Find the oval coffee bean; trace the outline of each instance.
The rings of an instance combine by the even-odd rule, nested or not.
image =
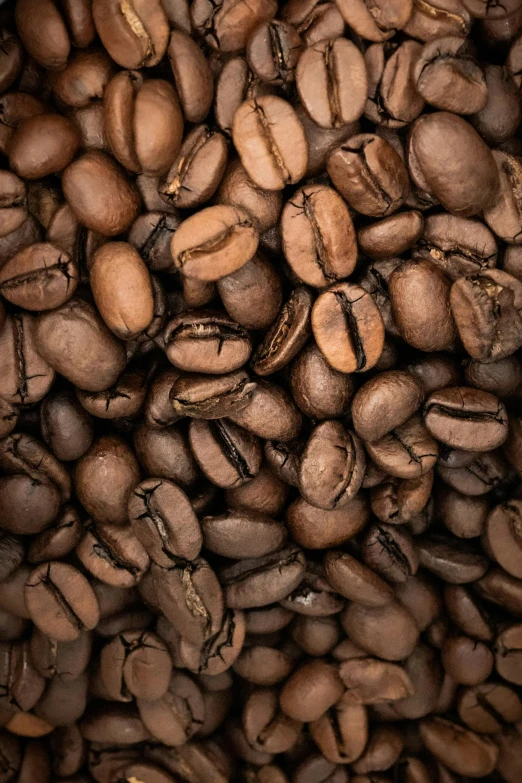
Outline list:
[[[312,329],[317,345],[331,366],[338,371],[347,373],[368,371],[378,362],[384,346],[384,325],[378,308],[371,296],[358,286],[350,283],[338,283],[319,295],[312,310]]]
[[[191,313],[179,315],[170,322],[165,331],[166,354],[172,364],[185,371],[218,374],[229,372],[238,369],[245,364],[251,354],[251,341],[246,329],[220,313],[207,311],[192,311]]]
[[[208,516],[203,518],[202,523],[203,540],[206,548],[217,554],[233,559],[240,559],[260,557],[280,548],[286,541],[286,531],[283,525],[260,513],[239,509],[235,511],[230,510],[219,516]]]
[[[424,410],[424,421],[431,434],[450,447],[473,451],[489,451],[496,448],[503,443],[507,436],[507,413],[504,405],[493,394],[465,387],[455,387],[433,392],[426,402]]]
[[[267,332],[263,341],[257,349],[252,359],[252,368],[258,375],[267,376],[281,369],[285,366],[300,352],[309,336],[310,332],[310,318],[312,306],[312,298],[310,292],[304,288],[296,288],[289,299],[284,305],[272,326]]]
[[[254,559],[246,559],[224,569],[220,574],[224,589],[226,604],[231,608],[249,608],[265,606],[283,599],[300,583],[305,571],[305,560],[302,552],[297,546],[288,546],[270,554]]]
[[[252,180],[261,188],[271,191],[281,190],[288,185],[297,183],[304,175],[308,161],[308,149],[303,128],[291,105],[277,96],[270,95],[245,101],[239,108],[234,116],[233,129],[233,139],[242,163]]]
[[[322,288],[350,275],[355,267],[357,248],[354,229],[349,211],[345,203],[333,189],[326,186],[310,185],[297,191],[286,204],[281,217],[281,225],[283,248],[287,260],[296,275],[306,284]]]
[[[237,270],[249,261],[255,253],[258,245],[258,232],[245,211],[227,206],[213,206],[199,212],[186,220],[181,224],[172,238],[171,251],[175,267],[184,275],[190,278],[203,281],[215,281]]]
[[[72,566],[58,562],[41,563],[28,577],[24,590],[24,595],[28,610],[33,621],[42,632],[59,641],[72,641],[78,638],[83,631],[92,629],[97,625],[99,618],[99,605],[92,588],[86,578]]]
[[[128,504],[129,519],[135,536],[141,543],[153,561],[164,567],[168,567],[174,557],[193,561],[199,554],[202,546],[202,532],[197,518],[187,496],[175,483],[166,480],[150,478],[138,484],[131,494]]]

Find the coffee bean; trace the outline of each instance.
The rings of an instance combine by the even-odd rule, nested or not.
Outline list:
[[[223,52],[233,52],[243,49],[250,34],[257,25],[270,19],[274,16],[277,10],[277,3],[273,0],[257,0],[244,11],[240,9],[230,0],[218,0],[217,5],[209,8],[203,0],[196,0],[191,11],[193,24],[198,34],[205,36],[205,40],[208,45]]]
[[[265,329],[271,325],[279,312],[282,300],[281,281],[273,265],[260,254],[256,254],[247,263],[235,272],[220,279],[217,284],[218,291],[224,306],[230,316],[247,329]]]
[[[451,540],[441,535],[439,536],[429,536],[421,540],[417,540],[417,546],[420,564],[439,577],[452,584],[463,584],[480,579],[484,574],[487,567],[487,559],[461,540]]]
[[[149,567],[149,558],[143,546],[128,528],[99,524],[90,521],[85,524],[86,533],[76,548],[76,554],[87,570],[103,582],[116,587],[131,587],[138,583]]]
[[[384,327],[380,313],[372,297],[358,286],[348,283],[338,283],[319,295],[312,310],[312,329],[317,345],[331,366],[342,373],[368,371],[376,364],[382,352],[384,343]]]
[[[168,55],[177,92],[179,96],[185,117],[188,122],[198,123],[204,120],[211,106],[214,92],[212,75],[208,63],[196,42],[180,30],[175,29],[171,31],[168,46]]]
[[[377,217],[384,217],[396,211],[404,202],[409,192],[409,182],[408,173],[400,157],[387,141],[374,134],[360,134],[352,137],[333,152],[328,159],[327,167],[328,173],[335,186],[352,208],[365,215]]]
[[[143,172],[151,176],[161,176],[166,172],[180,149],[183,135],[183,119],[177,96],[173,88],[167,81],[156,79],[145,81],[137,72],[123,71],[112,78],[104,92],[104,132],[108,143],[116,159],[128,169],[139,174]]]
[[[302,46],[300,36],[293,26],[286,21],[272,20],[258,25],[249,38],[247,48],[247,58],[249,66],[257,77],[264,82],[277,85],[281,84],[285,85],[295,80],[295,68],[301,56]]]
[[[310,317],[312,306],[312,299],[308,290],[304,288],[297,288],[283,307],[275,321],[252,358],[252,367],[257,374],[263,376],[270,375],[285,366],[300,352],[310,333]]]
[[[340,545],[354,536],[364,527],[369,517],[369,510],[367,502],[364,496],[360,494],[343,507],[332,510],[319,509],[309,504],[301,497],[297,498],[288,508],[286,512],[286,520],[293,538],[300,545],[310,549],[323,549]]]
[[[90,229],[106,236],[114,236],[129,228],[139,212],[140,200],[138,191],[114,161],[102,151],[88,151],[67,167],[63,174],[63,190],[67,201],[78,221]]]
[[[352,603],[342,612],[341,621],[344,629],[353,641],[371,654],[388,661],[402,660],[410,655],[418,640],[418,630],[412,615],[399,603],[391,602],[383,606],[377,607],[371,607],[358,603]]]
[[[298,547],[289,546],[275,552],[256,559],[246,559],[224,569],[220,574],[225,594],[225,599],[228,606],[232,608],[248,608],[265,606],[284,598],[299,584],[303,576],[305,568],[304,555]]]
[[[302,104],[314,122],[325,128],[339,127],[359,119],[363,112],[368,90],[366,71],[364,60],[360,52],[352,42],[344,38],[333,38],[322,40],[307,48],[300,57],[296,74],[297,86]]]
[[[201,692],[195,682],[181,672],[176,672],[171,676],[167,692],[160,699],[153,701],[138,699],[137,703],[141,718],[148,731],[157,739],[166,744],[175,746],[183,744],[193,735],[203,721],[204,715],[204,705]]]
[[[421,736],[428,749],[450,769],[458,774],[486,776],[491,773],[494,768],[498,755],[498,748],[491,739],[480,736],[456,724],[442,718],[437,717],[423,721],[420,726]]]
[[[340,422],[328,421],[320,424],[314,429],[303,451],[298,475],[299,487],[303,498],[312,505],[326,509],[333,509],[344,505],[354,498],[361,486],[366,464],[362,443],[356,435],[344,429]]]
[[[419,558],[411,536],[399,527],[383,524],[371,526],[361,544],[361,552],[366,565],[393,583],[403,583],[409,580],[416,573],[419,563]]]
[[[428,472],[435,465],[438,455],[438,445],[429,432],[424,426],[419,416],[415,415],[404,424],[391,431],[381,439],[372,443],[366,443],[366,450],[373,461],[381,468],[393,476],[406,479],[418,478]]]
[[[308,160],[308,148],[302,126],[291,105],[277,96],[270,95],[245,101],[235,113],[233,125],[233,139],[242,163],[252,180],[261,188],[272,191],[282,190],[285,186],[296,183],[304,175]]]
[[[189,315],[180,315],[170,322],[165,332],[166,353],[169,359],[176,367],[191,372],[204,372],[214,374],[226,373],[238,369],[248,360],[251,350],[251,342],[247,331],[230,319],[218,313],[204,312],[193,312]]]
[[[294,272],[304,283],[317,287],[322,288],[350,275],[354,269],[357,251],[355,233],[349,211],[342,199],[332,188],[317,185],[299,189],[285,206],[282,214],[281,223],[282,238],[285,255]]]
[[[519,720],[522,713],[522,705],[518,696],[513,689],[501,684],[486,683],[468,688],[462,693],[458,703],[459,717],[470,729],[479,733],[497,733],[502,731],[504,727]]]
[[[171,250],[175,266],[186,276],[204,281],[214,281],[235,271],[245,264],[256,252],[258,241],[258,233],[245,211],[226,206],[214,206],[193,216],[182,223],[172,238]]]
[[[499,191],[500,186],[498,173],[492,153],[475,131],[466,121],[456,115],[445,112],[437,112],[419,118],[413,126],[409,142],[409,168],[414,183],[420,188],[425,190],[441,203],[447,210],[459,216],[468,217],[478,214],[492,205]],[[454,177],[450,183],[447,177],[447,153],[451,148],[452,154]]]
[[[95,628],[99,618],[99,609],[97,600],[86,578],[72,566],[58,562],[48,562],[40,565],[31,573],[26,583],[24,593],[28,609],[35,625],[58,641],[71,641],[77,638],[81,632]]]
[[[167,568],[171,563],[172,558],[184,558],[191,561],[198,556],[202,543],[202,535],[198,520],[185,493],[172,482],[160,479],[149,479],[137,485],[130,497],[128,507],[130,520],[134,534],[141,543],[153,561]]]
[[[298,436],[302,425],[302,416],[292,400],[282,388],[264,381],[258,381],[246,405],[235,409],[230,416],[232,420],[246,429],[251,433],[267,440],[290,441]]]
[[[507,414],[504,406],[495,396],[488,393],[463,387],[449,389],[445,389],[432,393],[426,403],[424,411],[424,420],[430,432],[439,440],[451,447],[474,451],[490,451],[503,443],[507,436]]]
[[[193,375],[182,377],[175,381],[170,391],[170,399],[175,412],[196,418],[209,419],[219,419],[243,408],[248,405],[256,388],[256,384],[250,380],[245,372],[240,370],[223,375],[209,378],[202,375]]]
[[[205,546],[214,553],[233,559],[253,558],[260,557],[280,548],[286,542],[286,532],[284,526],[261,513],[241,510],[227,512],[219,516],[205,517],[202,521],[202,528]]]
[[[125,6],[118,0],[111,0],[108,4],[95,0],[93,4],[92,12],[97,31],[110,56],[123,68],[140,68],[144,66],[151,67],[159,63],[166,51],[169,30],[167,17],[159,0],[154,0],[154,4],[145,10],[137,1]]]
[[[295,720],[310,722],[318,719],[338,701],[343,693],[343,685],[335,668],[321,660],[312,659],[300,666],[288,679],[280,695],[280,704],[284,713]]]
[[[305,415],[317,420],[327,419],[341,415],[347,408],[353,393],[353,385],[350,377],[331,368],[316,345],[312,342],[302,349],[293,363],[291,369],[290,380],[293,397],[301,410]]]
[[[360,563],[352,556],[343,552],[332,550],[325,556],[324,564],[326,577],[334,589],[349,600],[356,601],[368,606],[383,606],[391,601],[393,594],[390,586],[372,570]]]
[[[280,712],[277,690],[267,688],[259,688],[254,690],[248,699],[243,710],[242,722],[247,740],[252,747],[263,752],[278,753],[288,750],[294,745],[303,725],[299,720],[295,720]]]

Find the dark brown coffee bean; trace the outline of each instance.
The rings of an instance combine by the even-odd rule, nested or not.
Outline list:
[[[505,407],[495,396],[483,391],[462,387],[449,388],[432,393],[426,403],[424,410],[424,421],[430,432],[439,440],[451,447],[472,451],[490,451],[503,443],[507,436],[507,415]]]
[[[217,195],[218,203],[225,204],[239,208],[247,212],[261,234],[267,231],[277,223],[282,207],[282,194],[278,191],[265,191],[253,182],[239,160],[234,160],[229,164],[221,182]]]
[[[350,600],[370,606],[384,606],[392,600],[393,594],[388,584],[373,571],[360,563],[349,554],[334,550],[330,550],[325,557],[324,564],[326,577],[333,588],[342,595]]]
[[[214,572],[203,558],[199,557],[192,562],[177,558],[167,569],[153,563],[152,572],[155,586],[158,592],[158,598],[161,610],[177,631],[192,644],[201,645],[218,632],[221,627],[224,610],[224,602],[221,587]]]
[[[100,655],[101,674],[108,692],[114,699],[128,701],[132,696],[149,701],[154,701],[163,697],[168,688],[172,667],[171,660],[165,645],[155,634],[149,632],[129,631],[116,637],[104,647]]]
[[[32,539],[27,555],[28,562],[35,564],[50,560],[56,560],[65,556],[72,551],[79,542],[83,534],[83,530],[78,513],[72,506],[65,505],[62,509],[50,527],[43,531]]]
[[[292,440],[298,436],[302,425],[302,417],[299,411],[291,399],[283,389],[266,381],[258,381],[252,394],[249,398],[247,405],[233,411],[229,416],[232,420],[252,433],[266,440],[287,441]]]
[[[304,51],[299,60],[296,76],[298,90],[301,102],[313,121],[323,128],[336,128],[359,119],[363,113],[368,89],[366,70],[362,54],[352,42],[344,38],[333,38],[317,42]]]
[[[89,151],[68,166],[63,175],[62,181],[65,198],[79,222],[91,230],[107,236],[114,236],[128,229],[137,216],[140,205],[139,192],[126,176],[121,168],[105,152]]]
[[[57,562],[42,563],[30,575],[26,583],[24,593],[27,606],[34,623],[44,633],[59,641],[71,641],[79,637],[80,633],[95,627],[99,618],[99,606],[95,595],[85,577],[72,566]]]
[[[144,66],[150,67],[158,64],[166,52],[169,30],[167,17],[159,0],[154,0],[154,4],[145,6],[138,0],[128,5],[122,4],[121,0],[110,0],[109,4],[98,0],[93,0],[92,12],[97,31],[105,47],[112,58],[124,68],[140,68]]]
[[[116,587],[131,587],[138,583],[149,567],[149,558],[145,549],[128,527],[122,527],[90,521],[85,524],[86,533],[75,549],[79,559],[88,571],[103,582]]]
[[[407,0],[394,0],[388,4],[381,0],[373,4],[366,1],[361,2],[350,0],[336,0],[337,5],[344,19],[361,37],[374,41],[382,41],[388,39],[398,30],[403,29],[410,17],[412,10],[412,4]]]
[[[73,159],[80,144],[80,135],[76,126],[69,120],[57,114],[48,113],[36,115],[23,121],[18,127],[9,145],[9,164],[16,174],[26,179],[38,179],[62,171]]]
[[[335,186],[353,208],[365,215],[377,217],[384,217],[396,211],[404,202],[409,192],[409,182],[408,173],[400,157],[385,140],[374,134],[360,134],[351,138],[330,155],[327,166],[328,173]]]
[[[256,387],[255,383],[250,380],[244,371],[238,371],[215,377],[210,377],[196,374],[184,376],[175,381],[170,390],[170,399],[175,412],[196,418],[209,419],[218,419],[240,410],[249,404]]]
[[[500,190],[496,198],[489,208],[484,211],[484,218],[489,226],[500,238],[509,243],[518,244],[522,243],[522,202],[519,195],[520,185],[522,177],[522,167],[518,158],[505,152],[494,151],[493,155],[498,169],[500,180]]]
[[[186,120],[193,123],[203,122],[211,107],[214,91],[212,74],[206,59],[197,43],[181,30],[171,30],[168,48],[168,55],[176,87]]]
[[[285,684],[280,696],[280,704],[284,713],[295,720],[308,722],[317,720],[339,700],[343,693],[343,685],[335,668],[323,661],[311,659],[300,666],[290,677]]]
[[[233,559],[256,558],[270,553],[284,545],[286,541],[286,531],[283,525],[260,513],[239,509],[235,511],[228,511],[219,516],[208,516],[203,518],[202,525],[204,544],[211,552]]]
[[[437,112],[430,115],[425,115],[417,120],[412,129],[409,142],[409,168],[411,176],[416,186],[436,199],[449,211],[459,216],[468,217],[478,214],[492,205],[499,191],[499,176],[492,153],[475,131],[466,121],[456,115],[445,112]],[[448,179],[448,164],[447,155],[450,148],[453,162],[451,165],[452,177]]]
[[[78,284],[78,270],[72,259],[65,253],[48,243],[38,243],[22,250],[3,266],[0,272],[0,291],[7,300],[25,309],[38,311],[51,310],[65,303],[74,293]]]
[[[270,95],[248,100],[238,109],[234,117],[233,130],[233,139],[242,163],[252,180],[261,188],[272,191],[282,190],[286,186],[298,182],[303,176],[306,170],[308,159],[308,150],[303,128],[291,105],[277,96]]]
[[[457,683],[464,685],[477,685],[487,680],[493,669],[493,656],[490,650],[484,643],[465,636],[457,636],[446,639],[441,650],[441,657],[443,665],[448,675]]]
[[[364,527],[369,517],[369,509],[366,499],[358,494],[351,502],[340,508],[328,511],[317,508],[309,504],[301,497],[297,498],[287,509],[286,518],[293,539],[302,546],[311,549],[325,549],[338,546],[353,537]]]
[[[226,206],[214,206],[200,212],[184,221],[173,236],[171,248],[174,264],[185,276],[204,281],[214,281],[235,271],[251,259],[257,249],[258,233],[245,211]]]
[[[458,774],[478,776],[487,776],[493,771],[498,755],[498,748],[491,739],[480,736],[458,725],[440,717],[435,717],[423,721],[420,726],[421,736],[427,748],[447,767]]]
[[[225,496],[228,507],[233,509],[244,508],[273,517],[279,516],[286,502],[288,488],[275,474],[266,463],[263,463],[257,475],[248,482],[240,486],[226,489]]]
[[[299,352],[307,340],[310,333],[310,318],[312,306],[312,298],[310,292],[306,289],[301,287],[294,290],[291,296],[284,306],[252,358],[252,367],[257,374],[263,376],[269,375],[281,369],[291,361]]]
[[[420,539],[416,539],[416,543],[420,564],[440,578],[452,584],[463,584],[476,581],[482,577],[487,569],[488,565],[487,559],[462,540],[449,539],[441,535],[434,535]]]
[[[302,454],[298,477],[301,494],[307,502],[320,508],[332,509],[345,505],[355,496],[361,487],[366,465],[366,461],[362,444],[355,434],[348,431],[338,421],[328,421],[320,424],[313,431]]]
[[[331,368],[318,348],[312,341],[301,351],[293,363],[290,378],[292,394],[299,407],[305,415],[317,420],[327,419],[339,416],[347,409],[353,392],[353,385],[350,377]]]
[[[493,624],[481,602],[465,587],[458,585],[446,584],[444,590],[444,599],[447,611],[453,622],[467,635],[483,641],[491,641],[493,637]]]
[[[171,268],[172,262],[170,250],[170,244],[172,235],[180,224],[180,220],[175,215],[171,215],[161,211],[152,211],[138,217],[129,230],[128,239],[129,243],[134,246],[151,271],[165,271]]]
[[[35,316],[19,312],[7,317],[0,331],[0,396],[10,404],[30,404],[41,400],[49,390],[53,383],[55,375],[54,370],[40,354],[36,346],[36,336],[37,320]]]
[[[438,501],[439,513],[448,530],[460,538],[473,538],[481,535],[485,529],[489,508],[487,502],[484,498],[474,498],[463,495],[449,488],[443,488],[439,494]]]
[[[270,19],[277,13],[277,3],[273,0],[257,0],[246,9],[238,9],[233,0],[217,0],[216,6],[210,7],[203,0],[195,0],[191,10],[192,22],[198,34],[205,37],[206,44],[222,52],[235,52],[244,48],[250,34],[257,25]]]
[[[220,279],[217,283],[217,288],[223,304],[230,317],[247,329],[265,329],[273,323],[280,309],[282,301],[281,279],[271,263],[260,254],[256,253],[251,260],[235,272]]]
[[[295,68],[300,58],[302,50],[302,43],[299,34],[293,26],[287,22],[278,20],[272,20],[258,25],[249,37],[247,45],[247,58],[249,66],[257,77],[264,82],[276,85],[285,85],[295,80]]]
[[[117,525],[124,525],[128,523],[127,506],[130,495],[139,481],[139,468],[133,453],[123,440],[116,436],[103,436],[95,440],[89,451],[78,462],[75,469],[75,485],[77,494],[86,511],[93,516],[96,521]]]
[[[174,672],[171,677],[167,692],[159,699],[155,701],[147,701],[139,698],[137,703],[141,718],[145,726],[153,737],[168,745],[182,745],[193,735],[203,721],[204,715],[204,703],[200,689],[191,678],[180,672]]]
[[[385,524],[378,524],[371,526],[361,544],[361,553],[367,566],[393,583],[404,583],[416,574],[419,563],[419,559],[412,537],[404,529]]]
[[[264,686],[272,686],[281,682],[287,678],[293,667],[293,659],[287,654],[275,648],[255,645],[244,649],[233,665],[234,671],[242,677],[255,685]]]
[[[423,390],[420,383],[408,373],[396,371],[382,373],[364,384],[355,396],[352,405],[352,414],[354,427],[358,435],[365,440],[372,442],[378,440],[391,430],[408,420],[421,405],[423,397]]]
[[[431,41],[424,46],[414,67],[414,77],[417,89],[427,103],[439,109],[458,114],[475,114],[483,109],[487,101],[488,91],[483,71],[473,57],[473,51],[466,41],[456,36],[448,36]]]
[[[305,571],[305,562],[304,555],[298,547],[288,546],[275,552],[256,559],[244,560],[225,568],[221,573],[221,580],[224,588],[226,604],[232,608],[249,608],[269,605],[284,598],[300,583]]]
[[[450,284],[443,272],[433,264],[424,260],[410,260],[397,267],[389,279],[389,290],[393,316],[401,337],[410,345],[422,351],[448,350],[454,343],[456,336],[455,324],[449,307],[450,295]]]
[[[317,345],[331,366],[341,372],[362,372],[371,369],[377,362],[382,352],[384,343],[384,327],[381,315],[372,297],[358,286],[348,283],[339,283],[319,295],[312,310],[312,329]]]
[[[198,556],[202,545],[202,533],[196,516],[185,493],[172,482],[159,479],[148,479],[139,484],[134,490],[129,500],[129,517],[134,533],[153,561],[167,568],[175,557],[193,560]]]
[[[188,314],[181,314],[170,322],[165,332],[166,353],[173,365],[187,371],[220,374],[239,369],[249,358],[251,350],[251,341],[246,330],[230,319],[217,312],[193,311]]]
[[[324,3],[319,0],[307,0],[303,3],[299,0],[289,0],[282,9],[282,17],[295,26],[305,42],[309,46],[329,38],[336,38],[344,33],[344,21],[334,2],[328,2]]]
[[[471,118],[474,126],[487,143],[493,146],[510,140],[514,135],[521,119],[521,111],[518,99],[517,87],[506,66],[487,64],[484,69],[485,80],[488,92],[488,98],[484,108]]]
[[[281,228],[284,253],[287,260],[295,273],[304,283],[320,288],[327,286],[349,276],[355,267],[357,251],[355,233],[349,211],[345,203],[333,189],[326,186],[316,185],[309,185],[297,191],[287,203],[282,214]]]
[[[215,678],[229,670],[240,653],[245,639],[246,627],[244,613],[234,610],[226,610],[220,629],[202,646],[193,644],[182,638],[180,644],[180,654],[183,665],[193,672],[198,673],[204,677]]]
[[[357,603],[352,603],[346,608],[341,616],[341,621],[345,631],[353,641],[371,654],[388,661],[401,660],[409,656],[417,644],[419,632],[413,617],[407,609],[398,603],[392,602],[380,607],[370,607]]]
[[[399,478],[412,479],[421,476],[431,470],[437,461],[438,453],[438,447],[437,443],[423,424],[420,417],[416,415],[403,424],[390,432],[381,439],[372,443],[366,443],[366,449],[371,459],[381,468],[388,473]]]

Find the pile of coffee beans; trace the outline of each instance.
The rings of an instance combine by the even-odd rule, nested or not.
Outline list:
[[[0,783],[467,783],[478,778],[495,783],[522,782],[522,0],[15,0],[0,11]]]

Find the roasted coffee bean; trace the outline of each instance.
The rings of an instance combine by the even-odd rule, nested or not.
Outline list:
[[[200,689],[192,679],[180,672],[175,672],[171,676],[167,691],[161,698],[154,701],[138,699],[137,704],[143,724],[153,736],[165,744],[175,746],[184,744],[197,730],[204,718],[204,703]]]
[[[312,329],[317,345],[331,366],[341,372],[364,372],[374,367],[381,355],[384,344],[384,325],[379,311],[372,297],[358,286],[350,283],[338,283],[319,295],[312,310]]]
[[[383,606],[377,607],[371,607],[358,603],[352,603],[342,612],[341,621],[344,629],[353,641],[371,654],[388,661],[399,661],[409,656],[417,644],[419,632],[413,617],[409,611],[399,603],[391,602]]]
[[[493,556],[502,568],[514,577],[522,578],[522,571],[519,565],[517,554],[519,546],[519,536],[522,508],[522,501],[514,499],[494,508],[488,516],[485,528],[488,547]]]
[[[227,206],[213,206],[189,218],[182,223],[172,238],[171,250],[175,267],[188,277],[203,281],[214,281],[235,271],[252,258],[258,246],[258,233],[245,211]]]
[[[303,498],[312,505],[325,509],[332,509],[345,505],[354,497],[361,487],[366,465],[366,461],[361,441],[355,434],[345,430],[340,422],[328,421],[320,424],[313,431],[304,449],[301,459],[298,476],[299,486]]]
[[[360,229],[357,234],[358,245],[363,252],[372,258],[377,259],[399,256],[407,250],[413,247],[422,234],[424,226],[424,219],[419,211],[405,211],[388,217],[370,224]]]
[[[281,84],[285,85],[295,80],[295,68],[300,58],[302,46],[299,34],[292,25],[284,21],[273,20],[259,24],[252,33],[248,41],[247,50],[247,57],[248,63],[254,74],[264,82],[277,85]]]
[[[172,86],[167,81],[156,79],[145,81],[140,74],[132,71],[122,71],[110,81],[104,93],[104,133],[109,146],[117,160],[128,169],[139,174],[143,172],[151,176],[161,176],[166,172],[180,149],[183,135],[183,119],[177,96]]]
[[[415,415],[404,424],[399,426],[377,441],[365,444],[367,452],[376,465],[388,473],[399,478],[410,479],[416,478],[428,472],[435,465],[438,455],[438,445],[422,422],[419,416]]]
[[[290,381],[293,396],[299,407],[305,415],[317,420],[327,419],[341,415],[347,408],[353,393],[353,385],[350,377],[331,368],[320,351],[312,341],[301,350],[291,367]]]
[[[393,583],[403,583],[409,580],[416,572],[419,564],[419,560],[412,537],[400,527],[383,524],[371,526],[361,545],[361,553],[367,566]]]
[[[467,41],[457,36],[449,36],[426,43],[415,65],[414,74],[417,89],[427,103],[439,109],[464,115],[477,113],[483,109],[486,104],[488,92],[484,73],[473,57],[473,53]]]
[[[251,394],[246,405],[235,408],[229,416],[232,420],[253,434],[266,440],[285,441],[290,441],[298,436],[302,425],[302,417],[299,411],[287,393],[280,387],[265,381],[258,381]]]
[[[48,562],[40,565],[31,573],[25,585],[24,594],[27,607],[33,621],[42,632],[48,634],[58,641],[71,641],[79,637],[80,633],[95,627],[99,619],[99,608],[97,599],[86,578],[72,566],[58,562]]]
[[[392,600],[393,592],[389,585],[372,570],[362,564],[349,554],[331,549],[325,557],[324,564],[326,577],[333,588],[342,595],[350,600],[370,606],[384,606]]]
[[[169,323],[165,331],[166,355],[176,367],[186,371],[219,374],[239,369],[249,358],[251,350],[251,341],[246,330],[235,322],[218,312],[193,311],[189,314],[179,315]]]
[[[417,119],[412,129],[409,142],[409,168],[411,176],[416,186],[437,200],[450,212],[459,216],[468,217],[479,214],[494,203],[500,188],[499,176],[492,153],[475,131],[466,121],[454,114],[447,112],[437,112]],[[455,175],[450,184],[445,176],[448,163],[447,155],[451,148],[452,164]]]
[[[149,701],[154,701],[163,697],[169,685],[172,667],[171,660],[164,643],[155,634],[148,632],[130,631],[116,637],[103,648],[100,657],[101,675],[108,693],[117,700],[128,701],[132,696]]]
[[[241,651],[245,639],[246,627],[244,613],[234,610],[226,610],[221,627],[214,635],[207,640],[203,646],[195,645],[182,638],[180,644],[180,654],[183,665],[193,672],[198,673],[202,677],[216,678],[230,669]]]
[[[248,405],[256,388],[256,383],[252,382],[244,371],[240,370],[213,378],[197,374],[184,376],[175,381],[170,390],[170,399],[175,412],[182,415],[205,419],[219,419],[242,409]]]
[[[51,560],[57,560],[72,551],[79,542],[83,534],[83,530],[78,513],[72,506],[64,505],[51,525],[35,537],[32,541],[27,554],[28,561],[35,564]]]
[[[364,113],[366,117],[381,127],[394,128],[401,128],[416,119],[424,108],[424,99],[415,86],[413,70],[419,58],[422,48],[418,42],[407,39],[401,44],[377,43],[369,46],[364,55],[368,78],[368,93]]]
[[[270,375],[285,366],[298,354],[310,335],[310,318],[312,306],[312,298],[309,291],[304,288],[297,288],[283,307],[275,321],[252,358],[252,367],[257,374],[263,376]]]
[[[495,396],[483,391],[462,387],[449,388],[432,393],[426,402],[424,410],[424,421],[430,432],[440,441],[451,447],[472,451],[490,451],[503,443],[507,436],[507,415],[505,407]]]
[[[286,186],[298,182],[305,173],[308,161],[308,149],[303,128],[291,105],[277,96],[271,95],[248,100],[241,105],[234,116],[233,129],[233,140],[243,165],[251,178],[259,187],[271,191],[281,190]]]
[[[286,532],[284,526],[261,513],[239,509],[235,511],[228,511],[219,516],[209,517],[204,517],[202,521],[203,540],[206,548],[215,553],[233,559],[253,558],[260,557],[280,548],[286,541]]]
[[[217,283],[217,288],[224,306],[231,318],[247,329],[265,329],[272,324],[280,309],[282,298],[281,281],[273,265],[260,254],[256,253],[251,260],[235,272],[220,279]]]
[[[314,122],[325,128],[336,128],[359,119],[363,112],[367,96],[367,80],[364,60],[360,52],[352,42],[344,38],[331,38],[314,43],[305,50],[299,60],[296,76],[297,86],[302,104]]]
[[[212,74],[207,61],[198,45],[186,34],[180,30],[171,30],[168,48],[168,55],[177,92],[179,96],[185,117],[188,122],[198,123],[204,120],[211,106],[214,92]]]
[[[286,512],[286,520],[293,539],[302,546],[311,549],[324,549],[340,545],[353,537],[364,527],[369,517],[369,508],[365,497],[359,494],[345,506],[332,510],[319,509],[309,504],[301,497],[297,498],[288,508]]]
[[[107,584],[117,587],[131,587],[138,583],[149,567],[149,558],[144,548],[140,542],[128,528],[99,524],[90,521],[85,524],[86,533],[76,548],[76,554],[86,569],[96,577]]]
[[[442,535],[425,536],[422,540],[417,539],[417,548],[420,564],[439,577],[452,584],[463,584],[476,581],[482,577],[487,569],[488,562],[485,557],[461,540],[449,539]]]
[[[317,185],[306,187],[297,191],[287,203],[283,211],[281,221],[282,240],[285,256],[296,275],[305,283],[321,289],[349,276],[355,267],[357,249],[354,230],[348,208],[340,197],[331,187]]]
[[[457,683],[464,685],[477,685],[487,680],[493,669],[493,656],[490,650],[484,643],[465,636],[456,636],[447,638],[441,649],[442,663],[448,675]]]
[[[328,159],[327,170],[334,184],[350,206],[365,215],[377,217],[384,217],[396,211],[404,202],[409,190],[408,173],[400,157],[385,140],[374,134],[360,134],[353,137],[332,153]]]
[[[152,565],[152,572],[161,610],[177,631],[192,644],[200,645],[218,632],[222,623],[224,608],[223,594],[215,573],[204,559],[200,557],[191,562],[180,558],[172,559],[172,564],[165,568],[156,564]]]
[[[232,608],[249,608],[265,606],[285,598],[300,582],[305,572],[305,560],[302,552],[297,546],[287,546],[275,552],[256,559],[246,559],[224,569],[220,574],[224,589],[226,604]]]
[[[468,688],[461,694],[458,704],[459,717],[470,729],[479,733],[492,733],[496,734],[509,724],[517,722],[522,714],[522,704],[516,692],[505,685],[493,683],[486,683]]]
[[[254,689],[243,708],[242,723],[247,741],[256,750],[271,753],[279,753],[290,749],[296,741],[302,728],[302,723],[280,712],[283,705],[279,707],[277,690],[266,688]]]
[[[54,370],[42,356],[36,346],[36,340],[37,320],[35,316],[21,312],[17,312],[12,316],[8,316],[0,330],[0,396],[7,402],[13,405],[22,404],[29,404],[39,401],[46,395],[53,383],[55,375]]]
[[[331,665],[321,660],[311,659],[300,666],[290,677],[285,684],[280,696],[281,707],[284,713],[295,720],[310,722],[318,719],[339,700],[343,693],[343,685],[335,668]]]
[[[391,430],[408,420],[421,405],[423,397],[423,390],[419,382],[409,374],[396,371],[389,371],[381,374],[364,384],[354,397],[352,405],[352,414],[354,427],[358,435],[365,440],[372,442],[378,440]]]
[[[494,768],[498,755],[498,748],[491,739],[480,736],[458,725],[440,717],[423,720],[420,726],[421,736],[427,748],[451,770],[459,774],[483,777],[489,775]]]

